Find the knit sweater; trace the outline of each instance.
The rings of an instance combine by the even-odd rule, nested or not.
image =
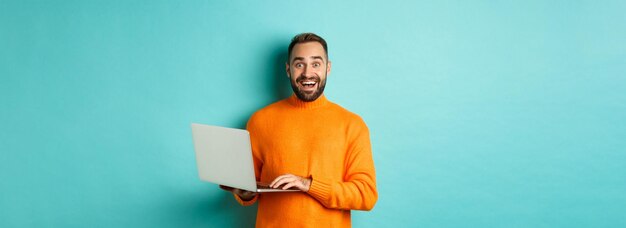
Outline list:
[[[261,193],[249,201],[243,201],[235,194],[236,200],[243,205],[250,205],[257,201],[259,202],[256,223],[257,227],[351,227],[350,210],[371,210],[376,202],[378,197],[376,186],[375,173],[368,128],[359,116],[329,101],[323,95],[311,102],[303,102],[294,95],[288,98],[272,104],[258,111],[252,115],[247,125],[250,135],[257,181],[269,183],[279,176],[288,173],[312,179],[309,192]]]

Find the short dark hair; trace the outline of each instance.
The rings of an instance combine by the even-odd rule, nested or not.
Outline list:
[[[313,33],[302,33],[297,35],[292,39],[292,40],[288,48],[288,56],[287,63],[289,63],[291,58],[291,53],[295,45],[301,43],[313,42],[317,42],[321,44],[325,52],[327,61],[328,61],[328,50],[326,41],[321,37]]]

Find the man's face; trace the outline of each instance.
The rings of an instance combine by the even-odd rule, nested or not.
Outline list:
[[[330,74],[331,64],[327,59],[326,54],[321,44],[317,42],[309,42],[305,43],[300,43],[295,45],[292,50],[291,57],[286,65],[287,74],[290,79],[291,85],[294,92],[299,99],[308,102],[316,100],[323,92],[325,87],[327,75]]]

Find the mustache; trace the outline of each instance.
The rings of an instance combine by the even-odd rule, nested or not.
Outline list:
[[[296,82],[300,83],[301,82],[306,80],[310,81],[314,81],[318,83],[321,81],[320,77],[318,76],[307,77],[303,75],[302,75],[297,78],[296,77]]]

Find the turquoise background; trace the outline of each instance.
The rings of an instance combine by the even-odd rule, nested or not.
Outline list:
[[[283,64],[289,39],[299,32],[314,31],[327,39],[333,67],[326,90],[327,98],[362,116],[370,128],[380,197],[372,212],[353,212],[354,227],[626,227],[626,185],[626,1],[233,1],[40,1],[0,0],[0,227],[248,227],[254,224],[256,207],[240,207],[230,195],[198,179],[189,123],[194,122],[242,128],[254,110],[290,95]]]

